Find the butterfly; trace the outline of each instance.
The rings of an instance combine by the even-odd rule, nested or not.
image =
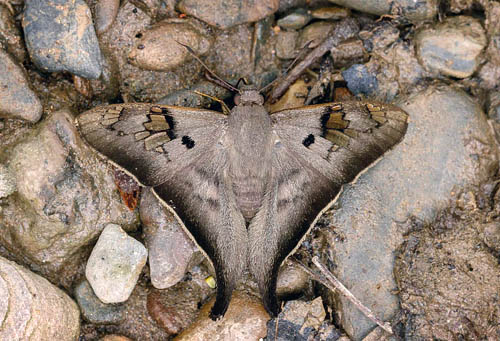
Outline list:
[[[235,105],[228,115],[210,110],[165,105],[132,103],[101,106],[80,114],[77,123],[82,136],[95,149],[132,176],[143,185],[152,187],[155,194],[174,214],[188,233],[214,265],[217,284],[216,300],[210,314],[212,320],[223,316],[228,307],[233,289],[246,271],[250,272],[258,285],[264,306],[271,316],[277,316],[280,308],[276,294],[277,275],[281,264],[294,251],[322,213],[331,206],[345,184],[353,181],[359,173],[373,163],[403,138],[407,128],[408,114],[394,105],[363,101],[348,101],[306,106],[269,113],[264,106],[264,98],[256,88],[247,85],[239,89],[235,99]]]

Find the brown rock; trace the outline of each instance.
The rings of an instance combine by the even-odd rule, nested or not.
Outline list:
[[[224,29],[244,23],[254,22],[271,15],[278,10],[279,4],[279,0],[252,0],[248,1],[238,0],[182,0],[177,7],[182,12],[195,17],[213,26]]]
[[[162,71],[170,70],[182,64],[190,55],[187,49],[178,43],[187,45],[199,56],[206,54],[210,49],[212,42],[208,35],[202,30],[201,26],[197,25],[190,21],[173,19],[159,23],[150,30],[143,32],[141,37],[136,43],[129,55],[129,62],[145,70]]]
[[[209,313],[214,302],[214,298],[202,308],[198,319],[187,329],[174,339],[177,341],[195,341],[210,340],[214,341],[231,340],[239,340],[256,341],[266,336],[267,332],[266,324],[269,319],[269,316],[262,305],[260,299],[241,292],[234,292],[228,309],[224,317],[217,321],[210,320]]]
[[[96,15],[95,22],[96,33],[100,34],[108,30],[111,26],[115,20],[117,15],[120,3],[120,0],[99,0],[95,7],[95,11]]]

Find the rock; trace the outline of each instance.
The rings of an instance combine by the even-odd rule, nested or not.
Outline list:
[[[295,58],[297,54],[296,45],[299,35],[298,31],[280,31],[277,35],[276,44],[275,49],[276,47],[276,54],[278,58],[283,59],[291,59]]]
[[[214,302],[214,299],[204,305],[200,312],[199,317],[193,324],[173,340],[177,341],[185,340],[194,341],[211,340],[215,341],[230,340],[258,340],[266,336],[266,322],[270,318],[258,298],[243,293],[238,291],[233,292],[231,303],[227,311],[223,318],[215,322],[210,319],[209,312]]]
[[[38,121],[42,115],[42,105],[36,94],[31,90],[24,70],[4,51],[0,48],[0,117],[25,120],[34,123]]]
[[[134,47],[129,55],[129,62],[136,66],[146,70],[161,71],[167,71],[177,67],[182,64],[191,55],[187,49],[178,43],[185,44],[191,48],[197,56],[203,56],[209,51],[212,41],[207,31],[202,28],[201,25],[195,25],[194,21],[189,22],[184,19],[173,19],[161,22],[155,25],[152,29],[142,32],[142,37],[137,40]]]
[[[401,33],[397,27],[390,23],[385,22],[381,22],[381,23],[372,27],[366,28],[358,34],[363,41],[364,45],[369,52],[375,51],[378,53],[383,50],[390,46],[399,39]]]
[[[359,64],[354,64],[349,68],[341,73],[343,77],[347,83],[347,86],[352,93],[356,95],[360,94],[369,95],[377,91],[378,89],[378,84],[376,76],[372,73],[370,73],[365,65]]]
[[[425,0],[416,2],[413,0],[395,0],[397,1],[389,0],[328,0],[331,2],[336,4],[354,9],[359,11],[377,15],[392,14],[405,17],[411,20],[416,21],[432,19],[437,15],[439,2],[438,0]]]
[[[2,326],[0,330],[0,340],[65,340],[72,341],[78,339],[80,326],[79,311],[77,305],[61,290],[53,285],[45,279],[16,264],[0,256],[0,322]]]
[[[484,89],[493,90],[497,88],[500,84],[500,63],[498,64],[491,62],[486,62],[481,68],[478,73],[478,77],[480,81],[480,87]]]
[[[89,244],[99,236],[100,232],[109,221],[120,223],[130,231],[137,226],[137,217],[123,203],[116,189],[110,166],[98,159],[96,153],[84,144],[78,133],[74,124],[74,118],[69,111],[54,112],[33,131],[9,150],[7,162],[10,171],[15,178],[17,190],[16,195],[10,196],[0,211],[0,219],[4,233],[0,234],[1,244],[16,254],[32,262],[55,283],[62,285],[64,281],[71,281],[79,269],[83,258],[87,258]],[[63,285],[72,285],[67,282]]]
[[[223,100],[232,97],[231,92],[209,81],[201,81],[188,89],[184,89],[173,92],[159,100],[157,103],[169,105],[191,107],[204,108],[208,107],[213,103],[212,99],[200,95],[194,92],[195,91]]]
[[[6,198],[16,190],[15,179],[7,167],[1,164],[0,165],[0,199],[2,198]]]
[[[337,7],[331,6],[333,7],[323,7],[315,9],[311,11],[311,16],[314,18],[319,19],[340,20],[348,17],[352,14],[350,10],[346,8]]]
[[[295,30],[301,29],[303,27],[308,24],[311,19],[311,15],[303,8],[300,8],[278,20],[277,21],[277,25],[284,29]]]
[[[489,93],[488,104],[489,107],[488,112],[488,117],[496,121],[496,123],[500,123],[500,91],[495,91],[497,92],[491,92]]]
[[[492,222],[485,225],[483,234],[484,234],[483,240],[486,245],[493,250],[498,253],[500,253],[500,224],[496,222]]]
[[[195,60],[189,59],[173,72],[160,72],[141,69],[129,62],[129,54],[138,41],[142,39],[145,32],[151,29],[155,22],[152,18],[132,4],[130,1],[125,1],[120,7],[115,22],[108,30],[100,35],[99,40],[103,52],[111,67],[108,74],[111,79],[115,78],[120,83],[116,94],[134,101],[143,102],[155,102],[181,87],[188,87],[198,81],[201,65]]]
[[[465,78],[471,76],[477,69],[480,61],[479,57],[481,53],[486,46],[487,38],[479,20],[466,16],[459,16],[457,17],[451,17],[431,28],[424,29],[417,34],[416,39],[416,47],[417,55],[421,64],[429,71],[458,78]]]
[[[95,6],[95,25],[96,33],[99,34],[106,32],[111,26],[114,22],[116,18],[119,8],[120,4],[120,0],[99,0]]]
[[[309,275],[302,270],[299,266],[293,263],[285,263],[285,265],[281,267],[278,275],[276,293],[280,297],[288,297],[301,294],[306,289],[309,284]]]
[[[112,334],[111,335],[107,335],[101,338],[100,341],[133,341],[129,338],[124,336]]]
[[[20,30],[19,30],[11,13],[7,7],[1,4],[0,5],[0,47],[4,45],[5,50],[14,57],[18,63],[23,63],[26,57],[26,51],[24,43]]]
[[[177,7],[181,12],[195,17],[217,28],[226,29],[240,24],[254,22],[271,15],[278,10],[279,0],[253,0],[249,1],[237,0],[181,0]]]
[[[119,225],[113,224],[108,224],[101,234],[87,262],[85,274],[97,297],[104,303],[118,303],[126,301],[134,288],[147,259],[147,250],[141,243],[126,234]]]
[[[23,21],[23,25],[26,42],[31,59],[41,70],[52,72],[67,71],[85,78],[96,79],[101,75],[101,54],[95,33],[90,11],[86,3],[82,0],[26,0]]]
[[[295,340],[307,340],[314,339],[324,322],[326,315],[321,297],[319,297],[310,302],[296,301],[290,301],[286,303],[282,311],[277,318],[270,320],[267,326],[267,339],[280,341]],[[276,323],[278,324],[276,332]]]
[[[308,47],[313,48],[317,47],[330,33],[335,25],[336,24],[331,22],[325,21],[319,21],[311,24],[306,27],[301,31],[299,39],[297,45],[298,48],[302,48],[309,43]]]
[[[143,229],[145,237],[145,242],[149,252],[149,262],[151,282],[154,287],[160,289],[165,289],[179,282],[185,275],[189,265],[197,258],[201,260],[200,253],[197,247],[186,234],[179,223],[171,212],[159,202],[159,199],[149,190],[145,190],[142,195],[140,206],[140,217],[143,224]]]
[[[329,225],[334,228],[328,244],[336,257],[330,261],[337,266],[334,272],[339,280],[362,302],[384,321],[390,320],[399,309],[398,298],[392,294],[396,286],[393,277],[394,253],[403,240],[399,222],[405,222],[411,215],[424,222],[433,220],[438,210],[446,206],[452,191],[467,184],[478,183],[490,177],[496,170],[496,156],[484,114],[472,98],[461,91],[445,86],[429,88],[414,95],[399,105],[411,116],[408,130],[402,142],[374,166],[357,179],[356,184],[345,186],[343,193],[335,205]],[[342,326],[353,340],[361,340],[375,326],[358,309],[341,297]]]
[[[368,334],[364,339],[363,337],[363,341],[397,341],[398,339],[393,335],[391,335],[380,327],[376,327],[373,331]]]
[[[195,321],[199,314],[200,302],[205,302],[215,291],[207,285],[206,280],[208,274],[205,268],[196,266],[186,275],[184,280],[176,285],[167,289],[162,290],[150,289],[147,298],[146,306],[150,319],[154,321],[156,325],[170,335],[177,334],[182,330],[188,327]]]
[[[342,42],[335,47],[330,50],[331,54],[335,67],[339,68],[346,67],[353,65],[353,63],[361,63],[366,61],[368,56],[361,40],[353,38],[355,39],[349,39]]]
[[[106,304],[102,303],[92,290],[92,288],[87,280],[84,280],[76,286],[74,293],[76,299],[83,317],[85,320],[91,323],[100,325],[105,324],[119,324],[124,318],[124,306],[119,304]]]

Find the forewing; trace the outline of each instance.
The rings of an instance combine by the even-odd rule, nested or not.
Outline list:
[[[189,108],[135,103],[97,107],[78,116],[77,123],[82,136],[92,147],[128,172],[144,185],[151,186],[163,183],[168,177],[173,175],[178,169],[192,162],[208,148],[217,142],[223,133],[226,117],[218,112]]]
[[[179,107],[145,104],[120,104],[96,108],[78,116],[77,123],[82,135],[89,144],[114,163],[121,167],[145,185],[153,187],[156,194],[180,219],[189,234],[212,261],[217,275],[217,299],[212,311],[213,318],[223,315],[227,308],[236,281],[240,278],[247,259],[247,238],[244,218],[236,208],[234,197],[229,189],[230,180],[225,178],[224,169],[227,162],[227,154],[223,142],[226,125],[226,116],[212,111]]]
[[[391,105],[369,102],[345,102],[311,106],[286,110],[272,114],[273,127],[277,136],[273,154],[273,173],[270,190],[262,208],[249,226],[251,269],[259,284],[266,308],[272,313],[277,313],[279,309],[275,295],[276,279],[279,267],[285,258],[296,248],[315,220],[341,190],[343,184],[353,181],[358,174],[378,159],[388,150],[400,141],[406,132],[408,116],[403,110]]]

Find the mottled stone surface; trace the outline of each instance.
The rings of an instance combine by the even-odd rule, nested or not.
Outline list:
[[[437,24],[433,27],[425,29],[419,32],[416,38],[417,56],[421,64],[428,70],[437,73],[458,78],[465,78],[471,76],[477,69],[480,61],[479,56],[485,47],[487,42],[485,33],[479,20],[466,16],[450,17],[444,21]]]
[[[196,258],[202,260],[201,253],[196,246],[186,234],[179,223],[170,211],[161,204],[156,196],[149,190],[145,190],[142,195],[140,205],[140,217],[143,224],[146,245],[148,249],[151,282],[154,287],[160,289],[165,289],[179,282],[185,275],[189,265]]]
[[[0,117],[26,120],[33,123],[38,121],[42,115],[42,105],[36,94],[31,89],[25,73],[21,66],[16,63],[8,53],[0,49]]]
[[[26,42],[31,59],[41,70],[52,72],[67,71],[82,77],[93,79],[98,78],[101,73],[101,54],[95,33],[90,10],[84,0],[26,0],[25,7],[23,25]]]
[[[75,341],[79,335],[80,322],[79,311],[77,306],[68,295],[45,279],[18,265],[0,256],[0,325],[0,339],[5,340],[60,340]]]
[[[84,144],[75,128],[73,114],[65,110],[55,112],[27,136],[16,144],[13,148],[9,148],[6,163],[15,179],[17,190],[0,209],[0,239],[3,246],[35,264],[57,284],[69,280],[77,272],[82,256],[88,252],[87,248],[97,237],[106,224],[112,221],[121,224],[129,230],[134,229],[137,223],[137,216],[124,205],[116,189],[110,166],[96,158],[96,153]]]
[[[142,32],[142,36],[137,40],[128,57],[129,62],[136,66],[146,70],[161,71],[167,71],[177,67],[184,63],[191,55],[187,49],[179,43],[189,46],[197,56],[203,56],[208,52],[212,44],[212,40],[205,29],[194,21],[172,19],[167,21],[163,21],[155,25],[152,29]]]
[[[213,26],[224,29],[244,23],[254,22],[264,18],[272,14],[277,11],[279,4],[279,0],[249,0],[251,1],[237,0],[182,0],[178,5],[179,11],[195,17]]]
[[[438,210],[446,206],[451,192],[456,188],[486,179],[496,171],[497,163],[495,151],[491,143],[485,116],[480,107],[464,92],[448,87],[431,87],[400,103],[401,107],[410,114],[410,121],[408,130],[402,142],[374,166],[361,176],[355,184],[346,186],[336,205],[338,209],[332,211],[331,224],[335,237],[330,242],[335,254],[335,273],[343,284],[360,300],[370,308],[383,320],[391,319],[399,308],[398,298],[392,294],[396,287],[393,276],[394,252],[402,241],[402,232],[398,225],[413,215],[424,221],[433,220]],[[373,327],[373,323],[366,319],[352,304],[341,298],[343,327],[354,340],[361,340]]]
[[[0,46],[3,46],[7,52],[15,58],[17,62],[21,63],[25,60],[27,53],[21,33],[18,27],[15,22],[13,15],[8,8],[0,3]]]
[[[205,304],[201,310],[198,319],[188,328],[175,338],[176,341],[201,341],[210,339],[214,341],[231,340],[240,340],[257,341],[266,336],[266,323],[269,318],[269,316],[262,305],[259,298],[237,291],[233,292],[232,299],[224,318],[215,322],[210,319],[209,312],[214,302],[214,298]]]
[[[311,15],[304,9],[299,9],[291,13],[276,21],[277,25],[284,29],[295,30],[300,29],[309,23],[311,19]]]
[[[13,193],[16,189],[15,181],[14,177],[7,167],[5,165],[1,164],[0,165],[0,198],[4,198],[8,196]]]
[[[106,32],[111,26],[114,22],[116,18],[119,8],[120,4],[120,0],[99,0],[95,6],[95,25],[96,33],[99,34]]]
[[[421,1],[409,0],[335,0],[329,0],[329,1],[339,5],[352,8],[359,11],[377,15],[392,14],[401,15],[411,20],[416,20],[414,21],[430,19],[435,17],[438,11],[439,0],[425,0]]]
[[[124,318],[124,313],[125,307],[121,304],[106,304],[99,300],[99,299],[95,294],[90,284],[87,280],[83,280],[80,284],[77,285],[74,291],[74,295],[84,319],[89,322],[101,325],[104,324],[116,324],[121,322]]]
[[[87,262],[85,274],[97,297],[104,303],[118,303],[126,301],[129,297],[136,284],[140,274],[147,260],[147,250],[140,242],[126,234],[119,225],[113,224],[109,224],[102,232]]]
[[[375,74],[369,71],[365,65],[361,64],[356,64],[341,73],[343,77],[347,83],[347,86],[352,93],[356,95],[361,94],[366,95],[370,95],[378,90],[378,82]]]

